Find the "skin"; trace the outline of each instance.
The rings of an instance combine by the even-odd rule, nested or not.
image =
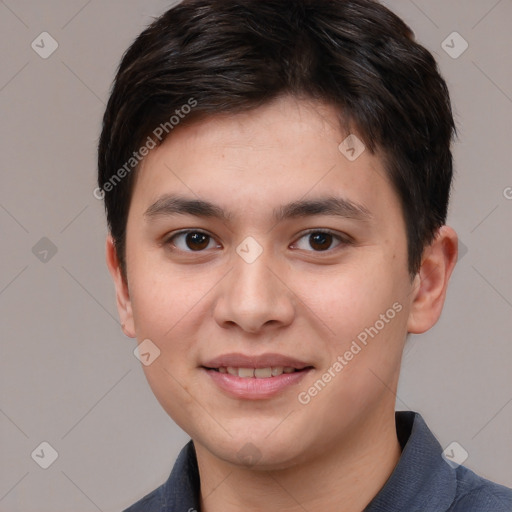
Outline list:
[[[361,511],[384,485],[401,456],[395,428],[394,409],[402,353],[407,333],[423,333],[436,323],[442,311],[448,281],[457,259],[457,236],[451,228],[443,226],[430,246],[425,249],[421,269],[412,279],[408,272],[405,225],[397,194],[388,180],[380,157],[365,150],[353,163],[337,147],[345,137],[333,107],[316,102],[283,97],[252,112],[229,116],[218,116],[177,127],[166,141],[146,157],[137,177],[127,223],[126,255],[127,283],[123,280],[111,237],[107,238],[107,263],[116,287],[118,308],[124,333],[140,342],[149,338],[162,352],[144,371],[150,386],[164,409],[195,442],[201,479],[201,507],[203,511],[286,510]],[[218,388],[200,366],[209,359],[230,352],[256,355],[271,352],[295,357],[315,367],[297,384],[266,400],[233,399]],[[271,217],[273,209],[291,201],[316,198],[334,194],[366,208],[372,217],[363,221],[321,214],[289,219],[277,224]],[[231,214],[230,222],[187,215],[147,217],[143,214],[164,192],[209,200]],[[397,302],[403,308],[307,405],[297,401],[298,394],[309,389],[350,347],[353,340]],[[183,235],[169,241],[171,235],[181,229],[202,230],[212,237],[202,252],[193,251]],[[250,265],[236,253],[237,246],[250,235],[264,250]],[[323,252],[304,230],[332,230],[353,243],[329,239]],[[241,461],[238,453],[248,442],[255,446],[255,463]]]

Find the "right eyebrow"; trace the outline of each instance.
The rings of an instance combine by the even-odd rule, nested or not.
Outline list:
[[[178,214],[192,215],[194,216],[216,218],[225,221],[230,221],[231,215],[225,213],[223,209],[214,204],[204,200],[187,198],[182,196],[171,194],[165,194],[156,201],[145,211],[144,216],[149,218],[153,218],[161,216],[172,216]]]

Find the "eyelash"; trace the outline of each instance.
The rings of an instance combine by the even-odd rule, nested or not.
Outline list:
[[[317,251],[313,250],[308,252],[319,253],[317,254],[331,253],[341,246],[345,246],[353,244],[353,240],[347,235],[344,236],[337,232],[327,229],[315,229],[313,228],[302,233],[297,240],[298,241],[307,236],[314,233],[317,234],[327,234],[332,236],[340,242],[333,248],[326,249],[325,251]],[[172,240],[181,235],[186,235],[192,233],[203,234],[213,240],[215,239],[208,233],[199,229],[189,229],[185,230],[179,231],[166,238],[163,245],[173,245]],[[205,249],[197,251],[177,249],[178,251],[188,253],[202,253],[207,250]]]

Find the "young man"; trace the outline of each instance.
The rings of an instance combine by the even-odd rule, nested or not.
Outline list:
[[[125,334],[137,339],[146,377],[162,407],[190,437],[167,482],[126,510],[131,511],[225,511],[511,512],[512,491],[482,478],[449,460],[419,414],[394,410],[403,347],[408,333],[423,333],[438,321],[457,256],[457,235],[445,222],[452,175],[451,143],[454,127],[448,92],[430,53],[415,42],[409,28],[385,7],[371,0],[186,0],[157,19],[137,39],[123,57],[107,107],[99,147],[99,187],[94,194],[104,198],[111,235],[107,239],[107,262],[116,286],[118,308]]]

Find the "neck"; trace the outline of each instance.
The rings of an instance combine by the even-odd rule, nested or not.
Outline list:
[[[250,512],[265,510],[271,512],[303,512],[307,510],[321,510],[325,512],[361,512],[385,484],[399,460],[401,451],[396,432],[394,409],[358,427],[337,446],[328,447],[323,453],[311,457],[299,464],[284,469],[268,471],[246,468],[227,463],[212,455],[205,447],[195,443],[201,482],[201,511],[206,512],[233,512],[243,510]]]

